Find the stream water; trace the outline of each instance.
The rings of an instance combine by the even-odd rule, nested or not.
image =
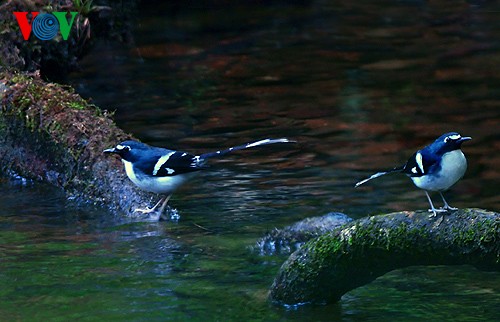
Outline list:
[[[345,295],[339,303],[324,306],[276,307],[266,301],[267,291],[285,256],[264,256],[250,249],[258,239],[275,227],[283,227],[305,218],[339,210],[354,218],[401,210],[427,209],[426,197],[405,176],[393,175],[374,180],[362,188],[354,189],[353,184],[374,172],[404,163],[415,151],[449,130],[474,137],[462,147],[470,165],[465,177],[445,195],[455,207],[477,207],[499,211],[500,147],[500,6],[494,2],[400,1],[361,2],[341,4],[328,1],[244,1],[238,4],[224,0],[203,2],[194,8],[181,1],[140,3],[130,46],[102,40],[82,62],[82,70],[69,78],[78,92],[102,108],[114,111],[118,125],[147,143],[192,152],[205,152],[269,137],[288,137],[299,141],[298,145],[259,149],[237,153],[211,163],[211,167],[175,194],[169,203],[179,211],[180,220],[154,223],[132,222],[111,215],[102,209],[73,203],[55,188],[24,180],[1,180],[0,184],[0,321],[336,321],[498,321],[500,317],[500,274],[477,271],[471,267],[412,267],[392,272]]]

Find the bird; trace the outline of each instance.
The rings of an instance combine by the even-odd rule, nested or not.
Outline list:
[[[266,139],[213,152],[196,155],[185,152],[172,150],[148,145],[139,141],[129,140],[122,142],[111,148],[105,149],[102,153],[109,154],[116,154],[121,158],[128,178],[139,188],[146,191],[164,195],[153,208],[135,209],[136,212],[140,212],[145,214],[155,212],[160,204],[159,212],[162,213],[174,191],[195,175],[198,171],[206,169],[206,161],[212,158],[222,156],[231,152],[261,146],[280,143],[297,143],[295,141],[284,138],[277,139]]]
[[[416,186],[424,191],[432,209],[428,211],[433,213],[429,217],[435,217],[438,213],[456,210],[459,209],[450,206],[444,197],[442,192],[447,190],[463,177],[467,168],[467,161],[461,149],[462,143],[473,138],[462,136],[456,132],[450,132],[442,135],[429,145],[419,150],[413,154],[403,166],[397,167],[390,170],[376,173],[369,177],[355,184],[356,188],[368,181],[390,173],[403,173],[410,177],[413,182]],[[433,204],[428,192],[439,192],[444,203],[443,207],[436,209]]]

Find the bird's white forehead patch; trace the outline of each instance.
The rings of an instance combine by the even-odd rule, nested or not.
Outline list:
[[[458,140],[462,137],[460,136],[462,135],[456,134],[448,136],[447,136],[444,141],[444,142],[448,142],[450,140]]]
[[[128,146],[119,144],[119,145],[116,146],[116,149],[119,150],[129,149],[130,151],[130,147]]]
[[[421,171],[422,174],[426,173],[424,171],[424,169],[422,157],[422,155],[419,151],[416,155],[416,162],[418,166]]]

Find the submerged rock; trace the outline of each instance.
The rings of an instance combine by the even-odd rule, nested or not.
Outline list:
[[[343,213],[333,212],[326,215],[317,217],[307,218],[294,224],[281,229],[276,228],[256,242],[255,249],[264,255],[277,254],[288,254],[298,249],[306,242],[325,233],[329,232],[353,220]]]

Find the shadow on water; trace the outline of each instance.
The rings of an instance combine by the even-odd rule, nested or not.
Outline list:
[[[446,195],[453,206],[499,209],[499,118],[500,8],[492,3],[470,1],[450,6],[446,1],[415,1],[343,4],[326,1],[272,1],[268,3],[211,1],[194,8],[180,1],[141,3],[131,47],[102,41],[82,63],[82,71],[71,77],[76,90],[103,108],[116,111],[116,121],[121,127],[148,143],[193,152],[204,152],[266,137],[290,137],[300,141],[296,148],[275,147],[239,153],[211,164],[211,168],[175,194],[170,203],[182,214],[178,222],[130,223],[90,206],[75,205],[50,187],[2,182],[0,198],[0,312],[6,320],[100,319],[105,320],[288,320],[292,321],[369,320],[497,320],[499,315],[500,283],[497,273],[482,273],[468,267],[414,267],[395,271],[345,295],[338,304],[316,307],[276,308],[266,302],[266,291],[285,257],[256,255],[247,248],[267,231],[312,216],[338,210],[357,218],[370,214],[428,207],[424,196],[405,176],[389,176],[354,191],[354,183],[375,171],[403,163],[413,152],[447,131],[455,130],[474,138],[463,147],[470,165],[465,178]]]

